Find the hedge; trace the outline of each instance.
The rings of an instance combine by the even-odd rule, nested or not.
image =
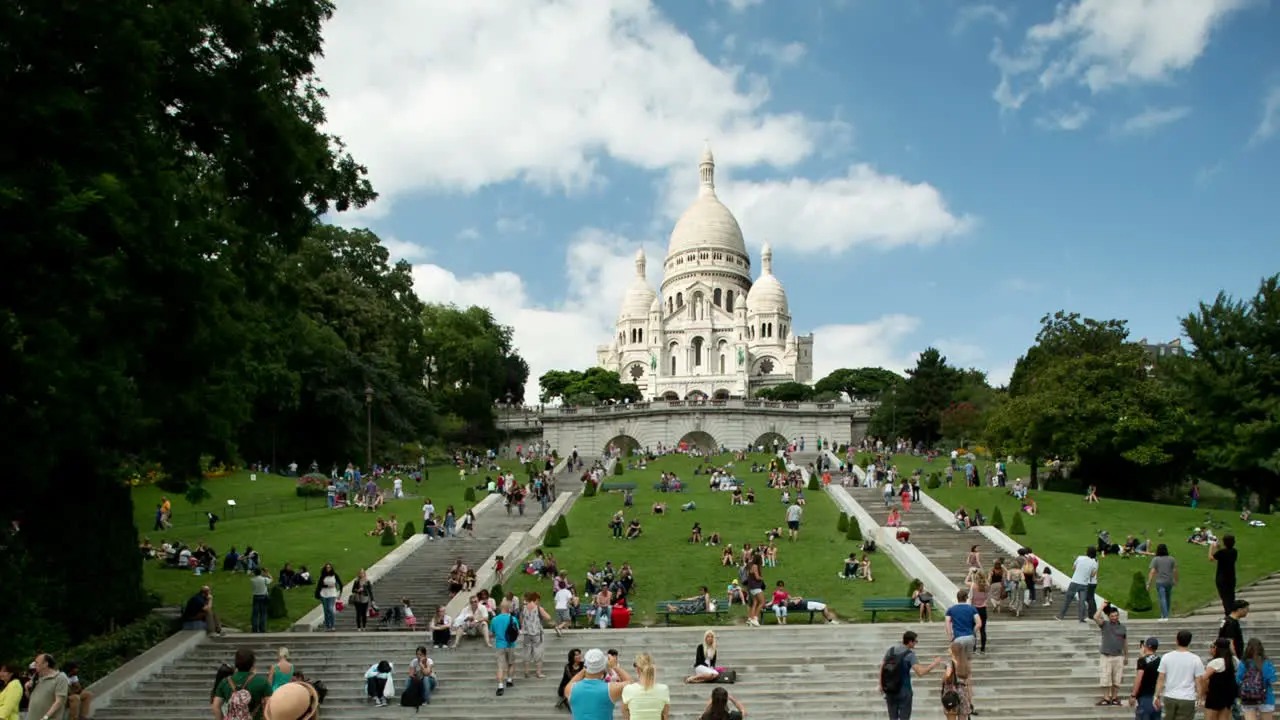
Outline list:
[[[587,480],[583,489],[583,497],[594,497],[597,493],[597,487],[595,482],[591,480]]]
[[[817,473],[811,473],[808,482],[808,489],[812,491],[819,491],[822,487],[819,479]]]
[[[397,538],[395,534],[389,526],[386,526],[381,534],[381,545],[386,546],[393,546],[397,544]]]
[[[841,533],[846,533],[849,527],[850,521],[848,514],[844,512],[841,512],[837,522],[837,530]]]
[[[55,657],[79,663],[81,682],[85,687],[147,651],[179,630],[181,625],[177,619],[158,615],[150,615],[113,631],[91,638],[79,645],[63,651],[53,653]]]
[[[406,524],[401,534],[402,539],[406,540],[412,538],[416,533],[416,529],[413,521],[409,520]]]

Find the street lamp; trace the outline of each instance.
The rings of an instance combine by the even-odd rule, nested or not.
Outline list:
[[[514,415],[510,412],[512,404],[513,394],[510,390],[505,393],[505,399],[508,412],[504,426],[504,445],[509,447],[510,443],[511,428],[510,424],[514,419]]]
[[[373,469],[372,456],[372,402],[374,394],[373,387],[366,385],[364,392],[366,408],[367,430],[367,442],[366,471],[372,473]]]
[[[896,441],[896,386],[891,388],[891,405],[892,433],[891,441]]]

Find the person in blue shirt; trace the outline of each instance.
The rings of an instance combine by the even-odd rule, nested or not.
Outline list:
[[[499,613],[490,620],[490,637],[493,638],[497,656],[497,679],[498,687],[496,693],[499,696],[503,695],[505,688],[514,686],[513,676],[517,661],[515,651],[519,628],[519,620],[513,613],[510,600],[502,600]],[[510,634],[517,639],[508,640],[509,629],[514,629]]]
[[[564,695],[570,706],[573,720],[613,720],[615,705],[621,700],[623,689],[634,680],[626,670],[617,665],[616,658],[597,648],[587,650],[583,660],[583,667],[566,685]],[[620,679],[616,682],[607,682],[604,678],[609,669],[616,671]]]
[[[1236,674],[1237,686],[1241,688],[1241,703],[1246,720],[1257,720],[1261,717],[1274,714],[1275,696],[1273,686],[1277,680],[1277,673],[1273,662],[1267,658],[1261,641],[1257,638],[1251,638],[1246,645],[1240,662],[1236,663]],[[1253,698],[1245,699],[1243,685],[1246,673],[1255,669],[1261,672],[1263,685],[1265,689],[1265,699],[1258,705]]]
[[[982,620],[979,616],[978,610],[968,603],[969,593],[967,589],[960,589],[957,593],[957,603],[949,608],[946,613],[946,623],[949,640],[955,642],[959,642],[965,649],[968,656],[972,657],[976,644],[975,634],[982,626]]]
[[[942,662],[938,656],[927,666],[920,665],[914,652],[919,636],[913,631],[906,631],[903,635],[901,645],[889,648],[886,652],[881,664],[879,690],[885,697],[889,720],[911,720],[913,700],[912,673],[921,678],[932,671]],[[886,686],[885,665],[896,658],[901,676],[897,689]]]

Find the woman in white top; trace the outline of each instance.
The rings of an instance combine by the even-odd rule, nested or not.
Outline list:
[[[668,685],[656,682],[656,668],[650,655],[642,652],[636,657],[635,666],[637,673],[637,681],[626,686],[622,692],[622,718],[632,720],[669,720],[670,702],[670,693]]]

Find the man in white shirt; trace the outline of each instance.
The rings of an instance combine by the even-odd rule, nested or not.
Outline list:
[[[1175,650],[1164,655],[1160,662],[1154,705],[1157,711],[1163,710],[1163,720],[1194,720],[1196,713],[1196,705],[1199,698],[1198,681],[1205,673],[1205,667],[1200,657],[1189,650],[1192,639],[1192,632],[1184,630],[1177,633]]]
[[[393,482],[393,497],[397,499],[404,498],[403,479],[397,476]]]
[[[1093,546],[1089,546],[1085,554],[1076,558],[1073,565],[1073,571],[1061,611],[1057,616],[1059,620],[1063,619],[1073,600],[1078,600],[1079,622],[1085,623],[1088,607],[1086,592],[1090,583],[1094,581],[1099,566],[1096,559],[1097,549]]]
[[[554,600],[554,604],[557,622],[554,629],[558,637],[561,636],[562,630],[570,626],[572,619],[572,607],[575,595],[571,587],[567,584],[555,592]]]
[[[468,605],[460,611],[454,620],[454,631],[450,648],[456,648],[464,634],[473,637],[482,636],[487,646],[493,646],[489,630],[489,622],[491,614],[486,606],[480,603],[477,596],[473,595],[468,598]]]

